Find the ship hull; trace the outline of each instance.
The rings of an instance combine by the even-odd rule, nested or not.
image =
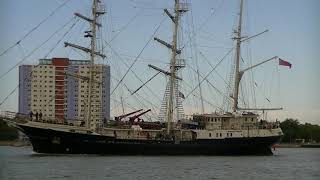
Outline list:
[[[27,126],[21,125],[17,125],[19,129],[25,133],[29,138],[32,144],[34,151],[38,153],[70,154],[88,154],[133,155],[272,155],[271,145],[280,142],[281,136],[264,137],[234,138],[202,140],[185,141],[181,141],[178,143],[171,141],[145,140],[121,140],[108,136],[88,134],[84,134],[51,130]]]

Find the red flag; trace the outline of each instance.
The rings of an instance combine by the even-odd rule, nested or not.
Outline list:
[[[290,69],[292,66],[292,64],[290,62],[283,60],[279,58],[279,65],[286,66],[288,66]]]

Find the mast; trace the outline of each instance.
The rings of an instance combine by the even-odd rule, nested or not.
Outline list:
[[[240,12],[239,17],[238,28],[236,32],[236,37],[233,39],[236,39],[236,47],[235,68],[235,78],[234,83],[235,81],[234,88],[233,98],[234,102],[233,107],[233,112],[236,112],[238,108],[238,104],[239,88],[240,81],[243,74],[240,70],[241,45],[241,38],[242,20],[243,2],[243,0],[241,0],[240,3]]]
[[[176,78],[176,65],[177,45],[177,38],[179,21],[179,17],[180,13],[179,8],[179,0],[175,0],[175,9],[174,7],[175,14],[173,18],[174,27],[173,38],[172,49],[172,53],[170,65],[170,74],[171,72],[170,81],[169,102],[168,109],[167,128],[167,134],[170,134],[172,121],[173,121],[173,113],[174,109],[173,105],[174,91],[175,87],[174,89]]]
[[[92,35],[91,40],[91,48],[90,57],[89,76],[88,87],[89,87],[88,91],[88,95],[87,110],[88,110],[86,114],[86,124],[87,128],[90,128],[91,126],[91,101],[92,95],[93,77],[93,70],[95,54],[96,38],[96,31],[97,13],[97,0],[93,0],[92,13],[92,17],[93,17],[91,25],[91,31]]]
[[[76,75],[71,75],[88,81],[88,92],[87,107],[85,110],[85,120],[87,129],[91,128],[95,128],[96,126],[96,121],[93,123],[95,123],[93,127],[91,127],[91,117],[92,109],[91,111],[92,101],[93,87],[94,83],[96,83],[100,84],[101,83],[95,80],[94,79],[94,71],[93,73],[94,62],[95,56],[99,56],[102,58],[106,58],[106,56],[105,55],[101,53],[96,51],[96,43],[97,27],[101,27],[102,25],[101,24],[97,22],[99,16],[104,14],[105,12],[104,6],[102,5],[100,0],[93,0],[92,5],[92,19],[83,15],[79,13],[74,13],[74,15],[90,23],[91,29],[90,31],[85,31],[85,33],[84,37],[87,38],[91,38],[90,48],[83,47],[78,45],[67,42],[64,42],[66,48],[68,46],[84,51],[82,52],[90,53],[89,75],[89,77],[83,77]]]

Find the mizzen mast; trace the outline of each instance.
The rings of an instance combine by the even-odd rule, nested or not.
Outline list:
[[[269,30],[266,30],[250,37],[242,37],[242,24],[243,6],[244,0],[240,0],[240,9],[238,27],[236,31],[235,30],[236,35],[237,36],[232,39],[236,40],[236,46],[235,67],[235,71],[234,88],[233,97],[232,97],[234,101],[233,108],[233,112],[235,112],[238,110],[260,110],[264,111],[269,110],[282,110],[282,108],[240,108],[238,107],[239,93],[239,88],[241,79],[244,73],[245,72],[261,65],[272,60],[277,60],[279,56],[275,56],[273,57],[268,59],[244,69],[240,70],[241,47],[241,43],[250,39],[258,36],[268,31]]]

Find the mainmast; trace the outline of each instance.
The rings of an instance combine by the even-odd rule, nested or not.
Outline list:
[[[241,0],[240,3],[240,10],[238,26],[236,33],[237,36],[234,38],[237,42],[236,43],[236,48],[235,67],[235,78],[234,83],[235,81],[234,88],[233,98],[234,102],[233,107],[233,112],[236,112],[238,108],[238,104],[239,88],[240,81],[243,74],[244,73],[240,71],[240,67],[241,49],[241,39],[242,21],[243,4],[243,0]]]
[[[177,45],[178,37],[179,17],[180,19],[181,14],[188,11],[188,3],[179,3],[179,0],[175,0],[174,9],[174,15],[171,14],[168,9],[164,9],[164,11],[174,24],[173,39],[171,44],[156,37],[153,39],[168,48],[172,51],[170,62],[170,71],[166,71],[159,68],[155,66],[149,64],[148,66],[159,72],[171,77],[170,78],[166,91],[168,90],[168,97],[165,91],[165,116],[167,120],[167,134],[169,135],[171,131],[174,114],[174,110],[177,110],[177,118],[179,118],[178,112],[179,110],[179,101],[178,99],[181,93],[178,89],[178,80],[183,80],[177,76],[177,71],[181,68],[185,67],[185,62],[181,59],[177,59],[177,55],[181,54],[181,49],[178,49]],[[173,106],[176,101],[177,106]]]

